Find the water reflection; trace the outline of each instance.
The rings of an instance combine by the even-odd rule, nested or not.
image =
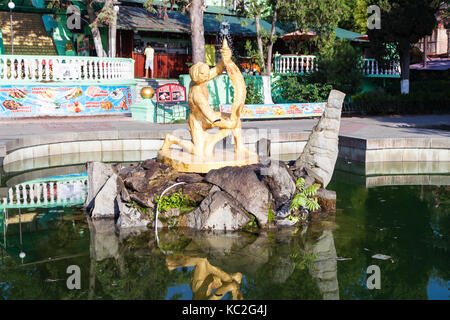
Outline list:
[[[227,273],[220,269],[210,264],[206,258],[191,257],[182,255],[172,255],[166,257],[166,262],[169,270],[172,270],[184,267],[194,267],[190,284],[193,295],[193,300],[218,300],[223,298],[227,292],[231,292],[233,300],[242,300],[243,298],[240,286],[242,279],[242,273],[238,272],[231,274]]]
[[[265,297],[255,296],[254,286],[267,286],[267,290],[273,294],[273,287],[282,287],[295,271],[309,272],[311,284],[317,289],[311,292],[313,298],[339,299],[337,276],[336,257],[332,229],[333,223],[318,226],[302,234],[294,229],[271,233],[263,232],[258,234],[238,233],[193,232],[188,230],[162,230],[159,234],[159,248],[155,240],[153,232],[148,230],[134,231],[134,234],[116,235],[113,222],[108,220],[89,221],[90,241],[89,289],[88,295],[89,299],[105,298],[105,288],[109,287],[110,297],[147,298],[178,298],[169,295],[168,288],[189,284],[190,292],[182,298],[205,300],[230,299],[237,300],[247,298],[252,299]],[[264,278],[264,284],[259,280],[262,274]]]
[[[17,207],[8,210],[8,225],[5,229],[5,215],[0,211],[0,231],[6,229],[1,238],[2,245],[0,265],[0,299],[269,299],[420,299],[433,298],[448,299],[448,238],[450,190],[448,186],[432,187],[397,187],[367,188],[342,182],[333,185],[339,194],[336,220],[314,221],[309,228],[301,230],[290,229],[256,233],[233,233],[191,232],[187,230],[160,230],[158,247],[153,231],[135,229],[117,234],[112,220],[88,221],[81,209],[61,206],[50,207],[23,208],[19,220]],[[368,290],[365,284],[367,266],[378,264],[382,272],[382,290]],[[66,285],[67,269],[71,265],[78,265],[81,270],[81,290],[68,290]],[[390,255],[395,262],[376,260],[371,257],[378,253]],[[19,256],[21,251],[27,253],[23,260]]]

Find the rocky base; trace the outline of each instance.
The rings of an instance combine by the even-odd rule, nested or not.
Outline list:
[[[228,231],[249,230],[264,228],[291,227],[299,223],[306,223],[308,220],[288,219],[296,213],[290,211],[289,204],[297,190],[292,169],[284,163],[267,158],[261,163],[239,167],[231,166],[209,171],[207,174],[187,173],[180,172],[171,167],[152,159],[130,166],[119,164],[115,165],[93,162],[87,164],[90,188],[85,207],[92,220],[105,219],[114,219],[116,229],[121,232],[128,232],[133,228],[159,227],[168,228],[176,227],[197,230],[224,230]],[[319,214],[322,216],[336,210],[336,193],[320,188],[317,197],[322,209]],[[309,186],[318,181],[303,172],[303,177]],[[158,222],[153,221],[158,211]],[[156,204],[160,203],[158,210]]]

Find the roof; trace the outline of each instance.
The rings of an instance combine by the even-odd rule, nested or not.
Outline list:
[[[168,10],[167,13],[169,18],[166,20],[159,18],[157,14],[150,13],[145,8],[126,6],[121,6],[118,16],[117,27],[118,29],[150,31],[163,32],[174,32],[181,33],[190,32],[190,21],[188,16],[182,14],[181,12]],[[230,33],[234,35],[256,35],[255,22],[250,19],[241,18],[234,16],[222,15],[220,22],[215,14],[205,12],[203,21],[205,33],[216,33],[220,31],[221,21],[227,21],[230,25]],[[261,20],[261,27],[268,31],[271,29],[271,24],[265,20]],[[282,34],[286,32],[277,26],[277,33]]]
[[[365,35],[347,30],[337,27],[335,31],[337,39],[338,38],[345,39],[353,41],[366,42],[368,42],[368,40],[365,40]]]
[[[256,36],[256,28],[255,21],[251,19],[245,18],[241,18],[236,16],[222,15],[221,20],[230,23],[230,33],[236,35],[249,35]],[[220,31],[221,22],[217,18],[217,14],[212,14],[204,13],[204,24],[205,32],[213,33]],[[260,20],[261,28],[267,31],[271,31],[271,23],[265,20]],[[276,34],[285,34],[286,32],[281,28],[277,25],[276,30]]]
[[[232,10],[226,7],[218,5],[212,5],[208,3],[206,3],[205,13],[227,14],[229,15],[233,14]],[[146,0],[121,0],[121,4],[123,5],[127,5],[127,3],[132,4],[144,5],[145,1]],[[160,0],[154,0],[153,3],[154,6],[167,6],[168,9],[171,5],[171,3],[166,1]],[[176,3],[174,3],[173,6],[174,9],[179,9],[179,5]]]
[[[159,18],[157,14],[150,13],[144,8],[137,7],[121,6],[118,14],[117,29],[124,29],[128,30],[132,29],[141,30],[163,32],[176,32],[181,33],[190,32],[190,19],[178,11],[167,11],[168,17],[170,17],[166,20]]]
[[[411,65],[410,64],[410,69],[417,70],[427,70],[442,71],[449,70],[450,68],[450,59],[437,59],[435,60],[427,61],[426,68],[423,68],[423,62],[419,63]]]

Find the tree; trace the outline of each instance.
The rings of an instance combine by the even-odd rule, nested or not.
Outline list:
[[[272,51],[273,45],[276,39],[275,33],[278,16],[279,0],[239,0],[237,7],[238,14],[247,17],[255,19],[255,25],[259,58],[264,75],[270,75],[272,66]],[[268,31],[261,27],[261,19],[271,16],[271,30]],[[264,47],[267,49],[265,53]]]
[[[366,34],[367,32],[367,26],[368,16],[367,9],[369,1],[367,0],[357,0],[356,3],[356,7],[355,7],[353,12],[353,16],[355,27],[355,31],[361,33]]]
[[[98,26],[97,16],[93,7],[94,0],[86,0],[86,6],[88,14],[90,25],[92,35],[94,42],[94,46],[98,57],[103,57],[104,53],[103,47],[101,39],[100,32]]]
[[[280,13],[288,20],[294,22],[293,30],[310,31],[315,31],[317,36],[314,38],[315,43],[319,50],[319,54],[323,56],[333,56],[333,50],[336,39],[335,31],[341,18],[345,15],[346,9],[345,2],[341,0],[318,0],[314,1],[306,0],[287,0],[280,2]]]
[[[394,47],[400,56],[401,78],[401,91],[404,95],[409,93],[410,63],[411,46],[425,36],[431,34],[437,23],[435,15],[439,7],[439,1],[435,0],[374,0],[373,4],[378,5],[381,10],[381,29],[376,29],[368,30],[368,34],[373,51],[381,63],[391,58],[392,54],[389,54],[386,43]]]
[[[191,33],[192,55],[192,61],[194,64],[198,62],[205,62],[205,40],[204,36],[203,13],[205,9],[203,5],[202,0],[191,0],[190,20],[191,28]]]

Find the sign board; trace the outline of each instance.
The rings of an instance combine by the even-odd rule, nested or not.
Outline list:
[[[133,102],[133,92],[130,86],[122,85],[114,86],[90,85],[73,85],[61,86],[45,84],[38,85],[4,85],[0,86],[0,117],[9,117],[52,116],[88,115],[121,112],[129,112],[129,107]]]
[[[158,88],[156,93],[157,95],[157,102],[182,102],[186,101],[186,90],[183,86],[176,84],[167,84]]]
[[[278,104],[266,104],[245,105],[241,113],[241,119],[255,119],[278,118],[290,118],[311,117],[322,116],[327,104],[326,102],[320,102],[318,103],[300,103]],[[232,104],[227,104],[225,105],[220,105],[220,112],[231,113]]]

